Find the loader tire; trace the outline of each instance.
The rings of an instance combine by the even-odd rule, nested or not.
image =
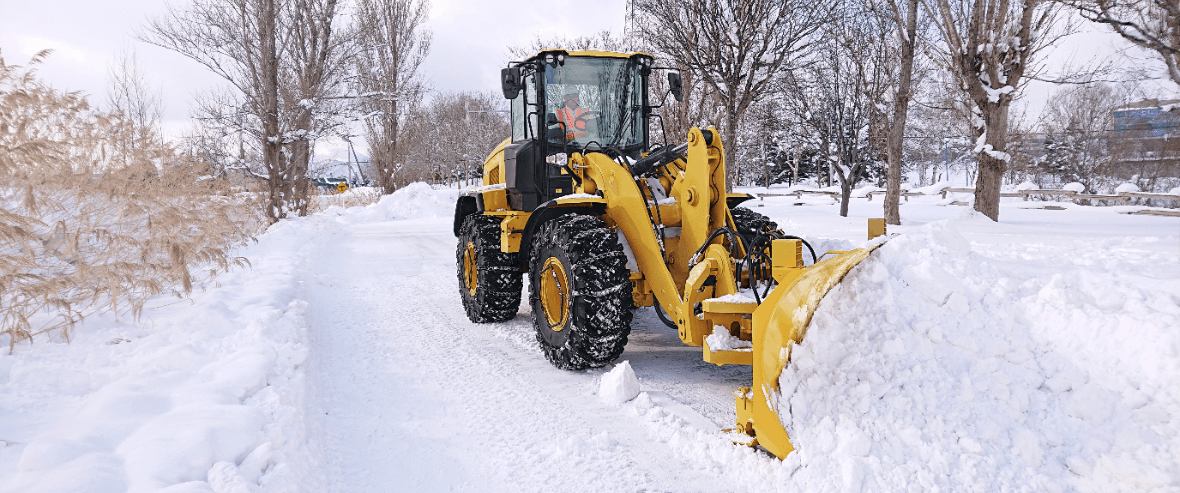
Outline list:
[[[532,308],[537,339],[547,359],[558,368],[572,370],[601,367],[620,357],[630,333],[632,284],[626,264],[627,260],[616,234],[598,217],[580,214],[567,214],[543,223],[534,237],[530,255],[530,304]]]
[[[516,264],[516,254],[500,252],[500,222],[498,218],[477,213],[467,216],[462,224],[456,253],[459,288],[464,308],[469,319],[474,323],[501,322],[514,318],[518,311],[522,294],[522,273]]]
[[[737,232],[742,238],[747,249],[758,236],[778,229],[778,225],[766,216],[743,207],[735,207],[730,209]]]

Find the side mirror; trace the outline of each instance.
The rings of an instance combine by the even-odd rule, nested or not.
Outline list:
[[[667,75],[670,90],[677,102],[683,102],[683,87],[680,73],[676,72],[669,72]]]
[[[501,70],[501,76],[503,96],[507,99],[515,99],[519,94],[522,87],[521,76],[521,71],[519,67],[509,67]]]

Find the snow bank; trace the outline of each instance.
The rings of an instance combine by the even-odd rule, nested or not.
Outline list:
[[[953,185],[946,181],[940,181],[940,182],[930,185],[913,189],[912,191],[916,193],[920,193],[928,195],[935,195],[941,193],[945,188],[949,188]]]
[[[70,344],[39,342],[34,346],[18,346],[16,354],[0,358],[0,434],[6,445],[0,449],[0,492],[142,492],[159,490],[196,492],[261,491],[286,490],[307,474],[307,466],[298,463],[303,452],[303,363],[309,352],[304,344],[306,303],[297,297],[299,276],[305,261],[300,249],[314,234],[309,221],[284,221],[272,227],[248,253],[254,268],[221,276],[221,288],[194,295],[192,300],[158,300],[159,307],[147,309],[139,324],[112,318],[89,318]]]
[[[349,211],[352,222],[359,222],[375,220],[391,220],[422,219],[434,217],[449,218],[454,214],[456,201],[463,191],[455,189],[434,189],[426,183],[415,182],[381,198],[376,204],[354,211]]]
[[[1180,280],[1152,278],[1148,268],[1132,269],[1134,251],[1122,252],[1125,262],[1112,261],[1109,246],[1073,246],[1069,255],[1035,246],[1022,251],[980,252],[944,221],[892,240],[859,266],[825,298],[803,343],[794,349],[792,363],[783,371],[778,409],[797,449],[785,462],[799,462],[791,480],[804,490],[894,491],[911,489],[957,491],[979,488],[1006,491],[1139,491],[1180,485],[1180,310]]]
[[[1085,191],[1085,187],[1082,183],[1078,182],[1072,182],[1067,184],[1062,187],[1062,190],[1069,191],[1073,191],[1077,193],[1082,193]]]
[[[850,197],[857,198],[863,198],[869,195],[870,193],[883,192],[886,190],[875,186],[870,185],[862,187],[853,189],[850,194]]]

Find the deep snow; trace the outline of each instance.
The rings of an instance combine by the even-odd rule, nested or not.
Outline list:
[[[191,300],[160,299],[138,322],[101,315],[84,321],[70,343],[40,341],[0,356],[0,492],[522,491],[1180,491],[1180,218],[1118,214],[1125,209],[1063,205],[1065,210],[1041,210],[1042,203],[1004,201],[998,224],[949,203],[969,197],[919,197],[902,204],[903,227],[826,298],[782,378],[779,407],[797,450],[783,462],[733,442],[720,430],[732,424],[734,389],[749,382],[749,368],[709,366],[646,309],[638,310],[629,344],[615,371],[565,372],[548,366],[533,339],[526,303],[515,320],[480,326],[467,321],[457,298],[451,216],[456,192],[417,184],[366,208],[332,209],[311,217],[281,222],[245,252],[254,268],[231,273]],[[824,251],[863,244],[866,217],[880,216],[880,203],[856,198],[846,219],[828,197],[767,197],[746,204]]]

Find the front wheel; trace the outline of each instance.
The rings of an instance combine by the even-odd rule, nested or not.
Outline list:
[[[602,367],[620,356],[627,341],[632,316],[630,299],[632,287],[624,253],[615,233],[610,230],[600,218],[580,214],[569,214],[552,219],[541,226],[534,238],[530,256],[530,297],[537,339],[547,359],[558,368],[573,370]]]

